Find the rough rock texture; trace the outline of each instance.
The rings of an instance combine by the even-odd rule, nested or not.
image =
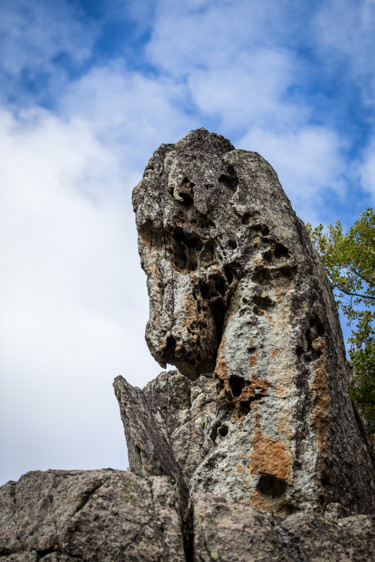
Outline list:
[[[132,387],[121,377],[116,378],[114,384],[115,392],[119,402],[121,417],[123,421],[128,448],[129,465],[133,472],[144,475],[165,474],[173,477],[180,481],[182,476],[185,483],[189,483],[192,474],[202,461],[208,448],[212,447],[212,442],[205,429],[216,416],[216,382],[211,378],[201,377],[193,382],[176,371],[162,373],[142,390]]]
[[[115,379],[114,386],[127,439],[131,471],[98,470],[33,472],[0,488],[0,559],[8,562],[69,561],[167,562],[256,561],[375,561],[375,517],[355,513],[375,513],[374,470],[359,420],[347,396],[347,369],[341,333],[327,278],[299,219],[295,216],[272,168],[256,153],[235,150],[228,140],[201,129],[191,133],[175,145],[162,145],[155,153],[134,193],[142,264],[148,276],[150,315],[146,336],[153,355],[162,365],[175,364],[180,371],[163,372],[142,390],[132,387],[121,376]]]
[[[163,367],[167,363],[175,365],[183,375],[192,380],[210,376],[218,385],[208,402],[217,404],[216,412],[205,420],[205,437],[194,460],[189,460],[192,489],[228,494],[233,498],[270,512],[284,515],[302,509],[324,511],[328,504],[337,502],[356,512],[369,513],[375,509],[375,487],[374,468],[347,393],[348,372],[339,322],[326,274],[310,243],[303,223],[296,217],[272,167],[257,153],[237,150],[223,137],[201,129],[190,133],[175,145],[162,145],[149,161],[143,178],[133,193],[142,265],[147,274],[150,303],[150,317],[146,331],[146,338],[152,354]],[[165,435],[178,435],[178,425],[171,431],[167,414]],[[174,423],[187,424],[174,414]],[[186,381],[186,395],[191,392]]]
[[[195,499],[195,508],[194,525],[195,531],[194,544],[195,560],[210,562],[214,560],[235,562],[276,561],[306,562],[339,561],[367,561],[375,559],[375,517],[360,516],[344,518],[337,521],[331,521],[315,513],[306,514],[298,513],[290,516],[284,520],[274,517],[250,507],[217,495],[203,494]]]
[[[180,518],[178,493],[170,478],[160,476],[145,478],[123,471],[99,470],[95,471],[55,471],[26,473],[17,483],[11,481],[0,489],[0,559],[20,561],[88,560],[109,562],[127,560],[136,561],[178,561],[185,560]]]
[[[128,455],[130,467],[133,472],[142,476],[164,475],[172,477],[177,483],[182,504],[186,504],[188,499],[188,489],[182,474],[181,468],[175,458],[163,425],[164,421],[152,401],[148,399],[140,389],[132,387],[122,376],[115,378],[114,385],[115,393],[118,400],[128,446]]]
[[[183,548],[185,529],[179,515],[179,499],[172,479],[164,476],[145,477],[122,471],[99,470],[95,471],[53,471],[28,473],[17,482],[11,482],[0,488],[0,559],[9,562],[66,562],[74,560],[120,562],[192,562],[231,561],[236,562],[269,561],[291,561],[296,562],[333,560],[362,562],[375,559],[375,518],[363,516],[342,518],[337,521],[328,520],[317,514],[294,514],[284,520],[222,496],[209,493],[201,493],[194,498],[194,512],[190,550]]]

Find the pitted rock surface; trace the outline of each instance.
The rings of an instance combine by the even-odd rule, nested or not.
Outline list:
[[[27,473],[17,482],[10,482],[0,489],[0,559],[32,562],[40,560],[61,561],[69,560],[112,561],[138,561],[159,562],[164,559],[179,562],[185,560],[181,520],[179,513],[178,491],[169,477],[140,477],[128,471],[96,470],[92,471],[52,471]]]
[[[339,321],[326,274],[310,242],[302,222],[296,217],[272,167],[258,153],[237,150],[223,137],[201,129],[190,133],[175,145],[162,145],[149,161],[142,180],[133,192],[142,266],[146,272],[150,302],[150,316],[146,331],[146,339],[152,354],[161,365],[174,364],[185,377],[193,381],[201,377],[211,377],[217,384],[215,400],[217,408],[214,418],[205,421],[210,443],[202,444],[196,459],[191,481],[192,489],[228,494],[234,499],[273,513],[286,514],[302,509],[323,511],[328,504],[339,502],[355,512],[370,513],[375,509],[375,487],[374,468],[347,392],[348,371]],[[170,421],[166,419],[167,434]]]

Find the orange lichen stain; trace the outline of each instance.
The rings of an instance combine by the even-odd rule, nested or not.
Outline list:
[[[276,393],[277,397],[282,398],[286,398],[292,395],[295,391],[294,385],[292,384],[294,379],[294,371],[291,369],[287,369],[283,370],[280,370],[275,376],[278,382],[274,384],[275,390],[276,388]]]
[[[185,303],[185,320],[184,325],[188,327],[190,327],[192,323],[197,321],[199,316],[197,305],[197,301],[194,299],[193,295],[189,293],[187,296]]]
[[[270,355],[272,357],[273,357],[279,354],[280,353],[280,349],[278,348],[274,348]]]
[[[318,446],[321,453],[325,450],[327,437],[327,427],[329,419],[329,415],[328,413],[330,405],[329,386],[329,379],[328,374],[324,366],[317,368],[314,374],[312,386],[311,387],[314,392],[314,408],[311,419],[317,433],[318,442]]]
[[[240,473],[244,472],[244,470],[243,466],[239,465],[236,468],[236,473]]]
[[[254,345],[254,339],[250,339],[249,344],[250,347],[253,347]]]
[[[250,456],[251,460],[249,467],[251,474],[255,474],[264,473],[272,475],[282,480],[287,481],[290,475],[293,459],[292,455],[281,441],[276,441],[265,434],[257,427],[253,440],[253,451]]]
[[[249,506],[253,507],[272,513],[275,511],[275,507],[273,502],[268,500],[261,495],[257,490],[254,490],[253,492],[246,502],[246,504],[251,505]]]
[[[255,374],[252,374],[251,381],[247,381],[240,394],[237,398],[232,395],[232,404],[234,404],[233,419],[234,421],[243,420],[249,411],[257,408],[257,404],[262,402],[262,397],[266,396],[268,387],[272,385],[266,380],[259,379]]]
[[[285,297],[289,291],[293,282],[293,280],[289,278],[285,277],[281,277],[277,280],[277,284],[275,288],[275,292],[276,300],[280,303]]]
[[[260,389],[266,392],[267,390],[271,385],[267,380],[263,380],[259,378],[254,374],[252,374],[250,386],[254,389]]]
[[[224,359],[224,353],[225,337],[223,337],[221,341],[218,349],[216,366],[215,367],[215,373],[217,377],[223,379],[227,378],[227,364],[225,360]]]
[[[254,420],[258,427],[260,426],[260,422],[261,418],[259,413],[256,411],[254,416]],[[257,410],[258,406],[256,402],[254,405],[254,409]]]
[[[250,357],[250,362],[249,360],[250,366],[250,367],[254,367],[256,365],[258,357],[258,354],[254,354],[254,355]]]

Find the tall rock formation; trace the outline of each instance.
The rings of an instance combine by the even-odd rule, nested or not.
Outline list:
[[[223,137],[202,129],[191,132],[175,145],[162,145],[149,161],[142,180],[133,192],[142,266],[146,273],[150,303],[150,316],[146,331],[146,339],[153,357],[164,367],[168,363],[176,366],[185,379],[186,394],[190,393],[197,381],[206,378],[215,381],[215,388],[211,383],[209,402],[216,406],[201,422],[204,426],[197,454],[186,472],[192,489],[229,494],[234,499],[273,513],[287,514],[300,509],[323,511],[328,504],[338,502],[356,512],[372,512],[375,507],[374,468],[347,392],[348,372],[339,321],[326,274],[310,242],[302,222],[296,217],[272,167],[258,153],[237,150]],[[164,408],[165,434],[171,436],[168,426],[170,415]],[[163,389],[156,392],[162,402]],[[152,388],[147,388],[144,395],[152,394]]]
[[[375,471],[358,421],[347,394],[348,374],[339,322],[327,278],[300,220],[296,217],[270,165],[256,153],[237,150],[222,137],[201,129],[190,133],[175,145],[162,145],[153,155],[133,196],[142,264],[148,278],[151,316],[145,333],[151,352],[164,368],[168,362],[179,369],[162,373],[141,391],[117,376],[114,385],[128,444],[130,471],[113,470],[32,472],[0,488],[0,560],[15,562],[119,561],[152,562],[268,561],[309,562],[325,560],[375,560],[375,515],[354,515],[375,513]]]

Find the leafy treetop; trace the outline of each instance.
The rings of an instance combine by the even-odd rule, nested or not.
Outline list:
[[[338,307],[345,315],[352,330],[351,335],[348,340],[349,346],[349,355],[352,362],[354,373],[353,381],[350,391],[351,396],[365,419],[371,427],[371,434],[375,429],[375,212],[371,207],[361,213],[360,217],[346,233],[340,221],[333,225],[329,225],[325,232],[322,224],[313,229],[308,223],[307,229],[314,245],[321,257],[331,283]]]

